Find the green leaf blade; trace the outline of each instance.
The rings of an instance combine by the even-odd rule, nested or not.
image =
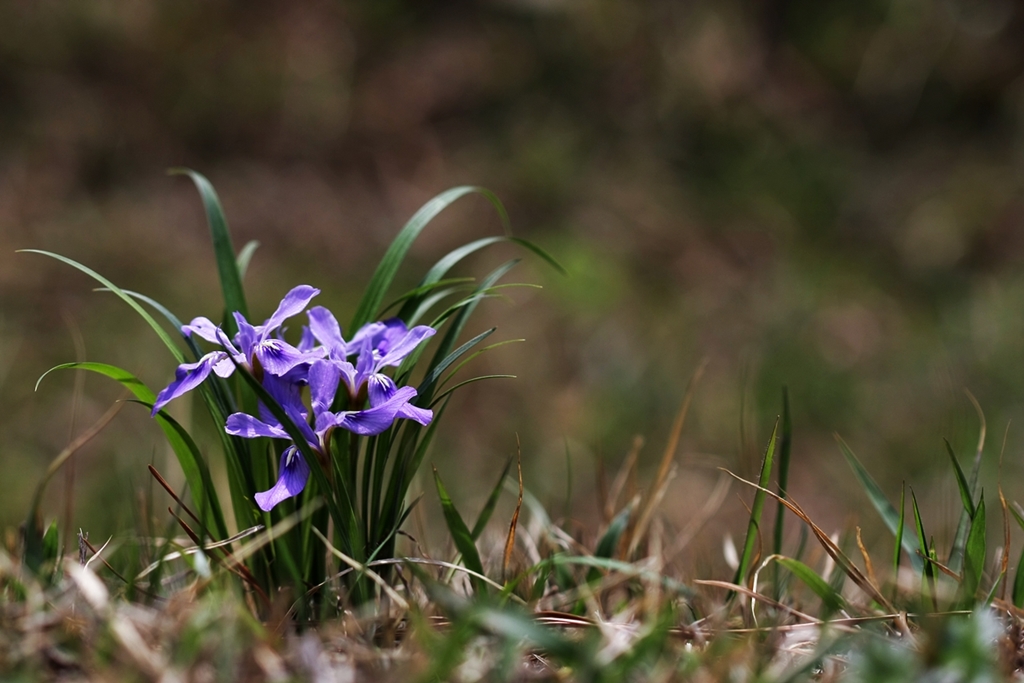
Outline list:
[[[462,554],[463,562],[467,568],[479,574],[483,574],[483,567],[471,533],[446,490],[439,474],[435,467],[434,472],[434,478],[446,523],[458,551]],[[486,584],[473,576],[474,587],[478,594],[483,595],[486,590]]]
[[[462,186],[450,189],[434,197],[425,204],[412,216],[392,242],[373,275],[353,318],[350,329],[357,329],[374,318],[407,253],[423,229],[442,211],[458,199],[470,194],[480,194],[489,200],[496,209],[503,224],[507,228],[508,218],[504,207],[496,195],[482,187]]]
[[[762,462],[758,482],[759,489],[755,491],[744,547],[733,583],[744,585],[746,580],[747,574],[752,565],[760,531],[761,519],[766,496],[765,490],[768,486],[774,458],[780,424],[777,419],[770,438]]]
[[[212,185],[206,177],[195,171],[185,168],[174,168],[168,172],[173,175],[186,175],[192,180],[201,197],[212,239],[219,276],[227,314],[225,322],[229,338],[237,330],[231,313],[237,311],[248,319],[249,314],[239,271],[239,259],[235,254],[226,218],[218,196]],[[247,254],[243,251],[243,256],[251,257],[251,252]]]
[[[846,443],[836,434],[836,439],[847,461],[875,509],[879,513],[890,532],[896,536],[903,516],[897,512],[878,485],[860,462]],[[904,548],[907,552],[912,566],[915,571],[921,571],[925,561],[916,554],[920,544],[916,535],[910,529],[904,529],[900,537]]]
[[[964,559],[963,577],[961,592],[965,603],[973,605],[984,573],[986,553],[985,505],[983,497],[978,505],[967,536]]]
[[[828,612],[836,612],[844,608],[845,603],[841,595],[821,577],[807,565],[795,559],[784,557],[777,557],[776,561],[804,583],[821,599]]]

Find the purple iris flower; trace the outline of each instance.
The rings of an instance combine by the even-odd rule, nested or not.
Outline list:
[[[432,419],[432,411],[413,407],[408,403],[417,393],[412,387],[397,388],[392,380],[382,375],[384,381],[372,380],[369,389],[370,407],[364,410],[331,413],[330,409],[341,380],[342,372],[338,362],[320,359],[312,363],[307,374],[311,411],[302,403],[297,384],[274,378],[266,377],[263,384],[297,427],[314,453],[327,454],[331,429],[340,428],[362,435],[374,435],[383,432],[398,418],[412,419],[426,426]],[[270,490],[256,494],[255,499],[262,510],[268,511],[283,500],[301,493],[307,483],[310,471],[299,449],[293,444],[282,453],[278,480]],[[242,413],[230,415],[226,425],[226,433],[245,438],[264,437],[290,439],[289,435],[280,422],[261,406],[261,419]]]
[[[232,374],[237,363],[246,366],[260,379],[266,373],[280,378],[305,363],[310,363],[322,353],[314,348],[312,333],[305,333],[298,349],[279,338],[280,329],[285,320],[303,311],[320,290],[307,285],[299,285],[288,292],[272,316],[261,325],[253,326],[240,314],[235,311],[234,316],[239,330],[233,343],[220,328],[207,318],[198,317],[182,327],[182,333],[187,336],[194,334],[210,342],[221,346],[223,350],[210,352],[194,363],[180,364],[176,371],[175,378],[157,397],[152,412],[153,416],[170,401],[195,388],[213,372],[224,379]]]
[[[414,388],[407,386],[398,388],[392,379],[382,374],[371,374],[366,383],[370,407],[365,409],[331,412],[331,403],[314,406],[314,410],[317,430],[323,432],[333,427],[339,427],[357,434],[367,436],[379,434],[389,428],[395,420],[400,418],[413,420],[424,426],[430,423],[433,416],[432,411],[416,407],[410,403],[418,395]],[[333,395],[343,380],[350,388],[357,371],[348,361],[316,361],[310,371],[311,377],[315,368],[333,388]]]
[[[372,395],[376,390],[379,405],[390,399],[395,392],[394,383],[380,372],[383,368],[397,366],[416,349],[419,344],[435,334],[436,330],[423,324],[410,329],[398,318],[366,324],[358,330],[350,341],[346,342],[342,336],[340,325],[331,313],[323,307],[313,307],[308,313],[311,333],[328,349],[328,357],[337,364],[349,393],[351,405],[360,406],[370,392],[371,396],[371,406],[375,406]],[[348,356],[359,354],[355,365],[347,361]]]

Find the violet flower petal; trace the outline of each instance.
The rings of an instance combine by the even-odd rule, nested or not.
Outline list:
[[[307,311],[309,322],[309,328],[316,339],[329,350],[331,357],[344,361],[347,355],[346,344],[342,336],[341,328],[334,315],[327,309],[321,306],[316,306]]]
[[[376,369],[386,366],[397,366],[424,340],[434,335],[436,330],[428,326],[416,326],[401,337],[395,340],[376,362]]]
[[[248,414],[239,412],[229,416],[226,422],[225,430],[228,434],[245,438],[267,437],[276,438],[289,438],[288,434],[281,426],[274,424],[268,424]]]
[[[219,344],[221,343],[220,339],[217,334],[218,326],[206,317],[196,317],[188,324],[182,326],[181,330],[184,335],[189,336],[195,334],[209,342]]]
[[[329,411],[333,402],[338,389],[342,372],[336,363],[326,360],[318,360],[310,366],[308,377],[312,410],[314,415]]]
[[[179,365],[175,373],[175,379],[157,395],[151,414],[154,417],[168,402],[195,388],[206,378],[217,364],[228,356],[224,351],[214,351],[207,354],[195,363],[188,363]]]
[[[255,499],[260,508],[264,511],[269,511],[278,504],[286,499],[300,494],[305,488],[310,472],[308,465],[296,448],[292,446],[285,450],[281,458],[279,469],[279,478],[273,487],[267,491],[254,494]]]
[[[379,405],[360,411],[344,411],[334,415],[324,412],[317,422],[317,432],[329,423],[360,435],[366,436],[379,434],[389,428],[398,415],[399,411],[407,407],[410,400],[415,397],[417,391],[413,388],[408,386],[397,389],[388,400]]]
[[[316,339],[309,326],[303,326],[300,340],[297,349],[300,351],[305,353],[310,351],[315,347]]]
[[[267,335],[282,325],[286,319],[298,314],[304,310],[312,299],[319,294],[320,290],[308,285],[299,285],[290,290],[282,300],[277,309],[263,325],[262,334]]]
[[[260,364],[266,372],[279,377],[304,362],[311,362],[318,354],[304,353],[280,339],[267,339],[257,343],[252,349],[251,353],[259,360]]]
[[[433,418],[433,414],[431,410],[414,406],[410,403],[406,403],[399,408],[396,415],[400,418],[410,419],[424,426],[429,425]]]
[[[247,361],[252,357],[253,347],[259,342],[259,332],[237,311],[233,313],[238,329],[238,333],[236,339],[242,354],[246,357]]]
[[[378,373],[370,376],[367,381],[368,394],[371,407],[375,407],[383,404],[392,398],[398,389],[394,381],[389,376]]]

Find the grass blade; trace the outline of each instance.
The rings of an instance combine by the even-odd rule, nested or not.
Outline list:
[[[963,561],[965,545],[967,543],[968,527],[975,517],[975,506],[973,500],[973,493],[949,441],[944,439],[947,454],[952,461],[963,508],[961,512],[948,559],[947,564],[952,570],[959,572]]]
[[[503,488],[503,484],[509,472],[513,460],[510,456],[500,476],[496,485],[492,490],[485,504],[479,514],[470,535],[474,541],[478,539],[483,530],[490,519],[496,506],[498,499]]]
[[[1024,550],[1023,548],[1019,558],[1012,590],[1011,598],[1014,605],[1019,608],[1024,608]]]
[[[970,530],[967,537],[964,557],[963,580],[961,586],[961,593],[966,604],[973,605],[985,569],[986,549],[986,532],[985,505],[983,495],[972,518]]]
[[[763,490],[767,487],[774,459],[780,420],[777,420],[774,427],[763,458],[758,481],[758,489],[756,489],[743,550],[733,583],[741,585],[746,585],[747,574],[754,561],[754,556],[760,531],[761,518],[766,496]]]
[[[248,319],[249,315],[236,256],[225,216],[219,199],[212,185],[202,174],[187,168],[174,168],[169,170],[170,175],[187,175],[194,183],[202,200],[212,238],[216,262],[227,314],[225,321],[225,330],[230,338],[237,330],[231,313],[237,311]]]
[[[887,527],[895,536],[903,515],[898,513],[885,496],[881,489],[857,458],[842,438],[836,435],[837,441],[847,461],[875,509],[879,513]],[[900,536],[904,548],[907,552],[912,566],[915,571],[920,571],[924,565],[924,559],[916,555],[919,544],[918,539],[910,529],[904,529]]]
[[[434,469],[434,478],[447,526],[457,549],[462,554],[463,562],[467,568],[479,574],[483,574],[482,564],[471,533],[456,508],[445,488],[436,467]],[[483,582],[472,576],[475,591],[481,595],[485,594],[486,586]]]
[[[912,508],[917,532],[918,552],[922,561],[922,593],[930,594],[933,605],[937,611],[937,597],[935,593],[935,569],[932,562],[927,561],[932,555],[925,539],[927,538],[923,525],[922,518],[913,488],[911,486]]]
[[[779,462],[778,493],[781,498],[785,498],[788,485],[788,476],[790,463],[792,440],[792,428],[789,395],[787,387],[783,387],[782,392],[783,405],[782,410],[782,431],[779,446]],[[777,503],[777,511],[774,534],[774,547],[773,551],[776,555],[781,553],[784,531],[784,516],[785,508],[781,503]]]
[[[975,515],[975,507],[972,498],[972,494],[966,478],[949,441],[944,439],[947,453],[953,464],[962,504],[970,519],[973,519]]]
[[[776,562],[786,568],[812,590],[822,601],[828,613],[840,611],[844,606],[844,601],[841,595],[831,586],[807,565],[795,559],[780,556],[776,558]]]
[[[499,199],[490,191],[480,187],[462,186],[445,191],[427,202],[410,219],[395,238],[380,262],[367,287],[363,297],[355,313],[349,329],[357,329],[374,318],[383,301],[384,297],[409,249],[426,225],[442,211],[458,199],[469,194],[478,193],[488,199],[498,212],[504,226],[508,227],[508,219],[504,208]]]
[[[896,531],[894,547],[893,562],[894,600],[898,589],[898,578],[903,539],[905,524],[905,502],[906,484],[905,481],[901,487],[899,518]]]
[[[601,536],[594,553],[594,557],[613,558],[621,537],[628,525],[633,506],[627,506],[616,515],[613,519],[605,533]]]
[[[260,247],[260,241],[252,240],[245,245],[239,253],[236,260],[236,267],[238,271],[240,280],[244,280],[246,274],[252,258],[255,252]]]
[[[434,367],[417,388],[418,394],[422,397],[431,397],[435,386],[438,380],[445,370],[463,355],[471,348],[496,331],[496,328],[491,328],[471,339],[450,354],[437,364]]]

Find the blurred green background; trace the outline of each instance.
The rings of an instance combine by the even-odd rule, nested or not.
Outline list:
[[[829,531],[857,521],[878,541],[878,526],[831,436],[842,434],[894,499],[906,478],[934,519],[952,521],[958,502],[941,439],[949,438],[965,462],[973,451],[979,425],[964,388],[979,398],[990,427],[982,482],[994,494],[1001,442],[1008,423],[1002,483],[1010,499],[1024,496],[1020,456],[1024,442],[1024,174],[1024,13],[1010,0],[723,1],[615,0],[185,2],[6,2],[0,3],[0,465],[0,522],[19,524],[35,483],[51,458],[119,395],[114,385],[90,376],[76,406],[73,374],[51,376],[33,393],[39,374],[78,355],[124,366],[158,389],[170,379],[174,365],[157,340],[125,306],[62,264],[13,251],[27,247],[58,251],[164,303],[181,318],[219,313],[215,270],[200,202],[189,181],[164,175],[167,167],[187,165],[207,175],[220,193],[238,246],[254,238],[262,243],[246,281],[255,318],[264,318],[288,288],[303,281],[323,289],[320,301],[348,319],[373,268],[396,231],[425,200],[454,184],[481,184],[507,203],[515,233],[542,244],[571,270],[566,279],[529,257],[512,278],[544,285],[488,304],[481,325],[498,324],[497,339],[527,338],[481,359],[478,371],[516,373],[519,379],[470,386],[452,407],[432,458],[470,515],[521,438],[526,482],[557,515],[567,512],[593,533],[598,460],[614,472],[636,432],[647,436],[640,482],[652,475],[688,379],[703,357],[710,359],[680,444],[680,468],[663,504],[668,530],[683,527],[708,497],[721,465],[751,476],[788,384],[795,424],[793,495]],[[129,405],[111,427],[78,455],[72,494],[59,477],[50,488],[45,511],[102,538],[131,527],[149,486],[144,464],[175,470],[146,411]],[[410,285],[449,248],[501,229],[486,201],[464,199],[422,236],[402,277]],[[689,558],[698,564],[719,563],[721,531],[736,523],[751,492],[735,488]],[[463,272],[476,274],[515,253],[510,249],[470,261]]]

